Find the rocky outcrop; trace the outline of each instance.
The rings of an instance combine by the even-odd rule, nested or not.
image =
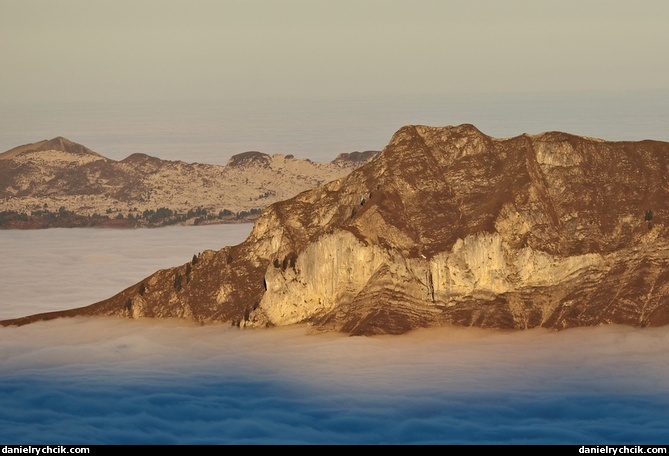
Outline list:
[[[119,161],[110,160],[77,143],[59,137],[51,140],[21,146],[0,154],[0,215],[11,211],[16,217],[7,219],[8,223],[20,222],[19,227],[65,226],[75,223],[79,225],[82,217],[91,217],[92,222],[103,220],[145,222],[154,214],[148,213],[162,208],[170,210],[171,218],[166,221],[175,222],[188,217],[192,224],[196,217],[200,220],[237,220],[256,213],[266,206],[345,175],[371,159],[374,155],[368,154],[349,160],[339,158],[330,163],[317,163],[279,154],[271,155],[259,152],[247,152],[234,155],[225,166],[169,161],[138,153]],[[42,215],[48,224],[34,223],[34,215]],[[0,216],[0,226],[6,227],[5,220]]]
[[[343,165],[347,165],[357,163],[365,163],[372,160],[374,158],[379,154],[379,151],[366,151],[362,152],[356,151],[349,153],[342,153],[337,156],[333,162],[333,163]]]
[[[238,154],[231,157],[228,162],[227,165],[231,167],[242,167],[255,166],[263,168],[268,168],[271,164],[271,156],[267,154],[256,151],[250,151]]]
[[[347,176],[268,207],[257,220],[249,238],[242,245],[206,252],[181,267],[163,270],[107,300],[85,308],[3,322],[17,324],[65,315],[115,315],[133,318],[176,317],[205,322],[230,322],[242,326],[288,325],[307,321],[313,331],[335,330],[355,334],[399,334],[418,327],[443,324],[515,329],[543,326],[556,329],[614,323],[651,327],[669,323],[669,240],[667,228],[669,181],[669,142],[610,142],[555,132],[504,139],[490,138],[469,124],[453,127],[406,126],[398,131],[380,156]]]

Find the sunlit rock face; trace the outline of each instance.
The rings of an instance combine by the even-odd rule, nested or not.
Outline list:
[[[469,124],[453,127],[404,126],[378,157],[347,176],[266,208],[246,242],[217,252],[207,251],[186,265],[159,272],[110,299],[82,309],[27,318],[13,323],[70,315],[119,315],[132,318],[171,317],[227,322],[247,326],[286,325],[308,321],[313,331],[333,330],[362,335],[403,333],[415,328],[443,324],[518,329],[541,326],[557,329],[613,323],[652,327],[669,323],[669,246],[666,226],[669,166],[669,143],[650,141],[616,143],[555,132],[502,139],[488,137]]]

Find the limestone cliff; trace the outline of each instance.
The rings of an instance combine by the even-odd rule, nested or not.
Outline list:
[[[418,327],[448,323],[498,328],[569,327],[616,323],[651,327],[669,323],[669,240],[666,223],[668,212],[669,142],[610,142],[555,132],[502,139],[488,137],[469,124],[453,127],[408,126],[399,130],[378,157],[347,176],[268,207],[257,220],[250,236],[244,243],[217,251],[208,251],[184,265],[159,272],[107,300],[88,307],[2,322],[16,324],[61,316],[105,314],[132,317],[179,317],[205,322],[230,322],[244,326],[284,325],[307,321],[314,331],[333,330],[356,334],[399,334]]]

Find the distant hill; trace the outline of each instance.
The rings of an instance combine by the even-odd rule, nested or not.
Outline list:
[[[173,223],[205,223],[253,219],[266,206],[343,176],[373,158],[377,152],[364,153],[364,159],[358,153],[342,154],[330,163],[317,163],[287,155],[247,152],[232,156],[226,166],[187,163],[180,161],[169,161],[138,153],[119,161],[111,160],[79,144],[62,137],[17,147],[0,154],[0,228],[35,228],[55,226],[78,226],[97,225],[130,226],[161,225]]]

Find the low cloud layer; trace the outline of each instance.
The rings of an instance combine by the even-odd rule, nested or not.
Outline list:
[[[540,329],[514,332],[448,327],[421,330],[406,335],[365,338],[334,334],[308,335],[306,326],[242,330],[223,325],[198,326],[180,321],[75,318],[0,329],[0,441],[17,444],[180,443],[538,443],[662,444],[669,433],[666,412],[669,402],[669,364],[666,360],[669,328],[596,327],[553,332]],[[99,278],[94,259],[101,259],[112,289],[116,281],[134,283],[144,277],[139,272],[148,254],[180,257],[176,264],[186,262],[195,251],[235,243],[231,227],[211,227],[211,239],[199,228],[130,232],[106,230],[49,230],[21,236],[0,232],[3,249],[22,254],[16,270],[4,263],[0,273],[17,281],[17,287],[3,287],[3,313],[16,314],[17,310],[41,311],[85,300]],[[51,264],[32,265],[37,258],[51,258]],[[21,276],[21,270],[30,271],[31,278]],[[59,242],[62,253],[52,251]],[[54,294],[61,297],[46,303]]]
[[[398,337],[352,338],[334,334],[307,336],[305,326],[264,330],[239,330],[224,326],[195,326],[177,322],[132,321],[82,318],[56,321],[0,330],[3,352],[0,370],[0,440],[13,443],[540,443],[666,443],[669,370],[663,348],[669,341],[667,329],[593,328],[553,333],[541,330],[509,333],[458,328],[436,328]]]
[[[217,249],[242,242],[250,233],[252,224],[242,224],[190,227],[176,226],[157,229],[135,229],[131,230],[93,229],[4,230],[0,232],[0,250],[6,260],[0,264],[0,273],[5,285],[0,288],[0,319],[20,317],[27,314],[85,306],[109,297],[160,269],[180,265],[190,261],[193,255],[206,249]]]

